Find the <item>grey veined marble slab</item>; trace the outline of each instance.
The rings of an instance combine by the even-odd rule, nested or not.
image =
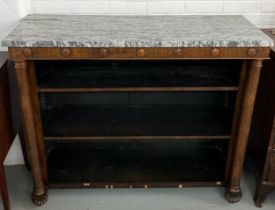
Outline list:
[[[22,20],[17,28],[1,42],[4,47],[272,47],[274,41],[241,16],[111,16],[59,15],[29,15]]]

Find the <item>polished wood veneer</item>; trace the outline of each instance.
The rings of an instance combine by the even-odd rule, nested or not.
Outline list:
[[[48,59],[52,60],[69,59],[91,59],[89,58],[98,59],[166,59],[233,59],[231,58],[240,59],[263,59],[269,56],[269,52],[270,48],[267,47],[251,48],[242,47],[236,48],[177,48],[110,48],[51,48],[47,47],[43,48],[39,47],[31,48],[17,48],[13,47],[9,49],[10,58],[15,59]]]

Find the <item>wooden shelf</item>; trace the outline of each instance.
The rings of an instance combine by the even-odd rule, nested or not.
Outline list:
[[[229,139],[231,130],[231,115],[225,107],[210,105],[171,105],[88,105],[71,105],[56,107],[49,107],[43,111],[44,139],[49,140],[59,139],[67,140],[71,139],[88,140],[152,140],[187,139]]]
[[[121,144],[117,143],[109,144],[111,143],[97,145],[93,143],[71,143],[57,144],[50,148],[48,154],[49,184],[49,188],[71,188],[75,187],[102,188],[108,188],[161,187],[211,186],[222,185],[224,180],[224,166],[225,156],[222,145],[207,142],[203,143],[190,142],[186,143],[176,142],[163,143],[165,142],[141,143],[134,144],[128,143]]]
[[[37,92],[42,93],[71,93],[100,92],[178,92],[199,91],[237,91],[240,89],[237,87],[231,86],[225,87],[227,86],[224,86],[220,87],[127,87],[99,88],[37,88]]]
[[[57,136],[53,136],[47,137],[46,135],[43,139],[46,141],[73,141],[77,140],[82,141],[92,141],[90,142],[97,141],[121,141],[119,142],[128,141],[140,141],[138,142],[147,141],[157,141],[178,140],[186,141],[190,140],[194,141],[209,140],[214,141],[225,140],[229,140],[231,136],[229,135],[209,136],[197,136],[193,135],[195,136],[66,136],[68,137],[61,136],[63,137]]]

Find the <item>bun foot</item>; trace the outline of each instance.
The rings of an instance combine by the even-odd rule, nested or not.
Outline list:
[[[45,204],[47,202],[48,198],[47,191],[45,193],[38,195],[33,194],[32,197],[32,199],[33,203],[37,206],[41,206]]]
[[[227,189],[224,195],[226,200],[230,203],[234,203],[239,202],[242,196],[242,193],[240,189],[238,188],[239,189],[234,189],[234,191],[228,190]]]

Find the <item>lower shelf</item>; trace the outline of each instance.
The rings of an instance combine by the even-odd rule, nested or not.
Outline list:
[[[58,143],[49,149],[48,158],[49,182],[49,188],[129,188],[174,187],[201,186],[215,186],[223,184],[225,159],[223,150],[225,147],[213,142],[163,142],[129,143],[120,142],[104,144],[100,143],[78,143]]]

